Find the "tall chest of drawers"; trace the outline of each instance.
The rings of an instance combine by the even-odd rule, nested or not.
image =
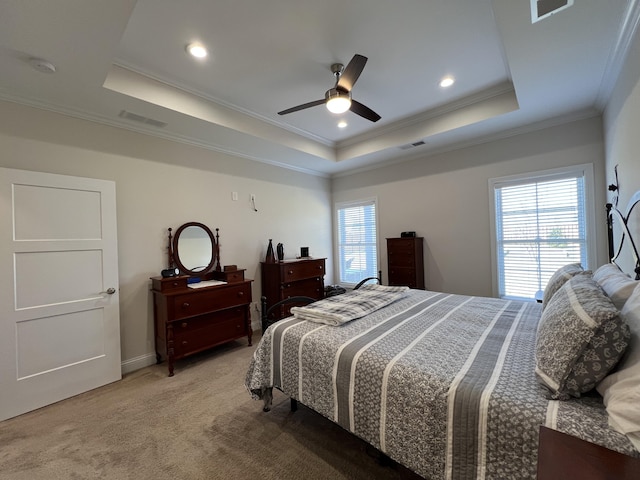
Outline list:
[[[402,286],[408,286],[415,289],[425,289],[423,249],[423,237],[404,237],[400,238],[387,238],[388,278],[389,285]]]
[[[154,324],[157,361],[168,360],[169,377],[174,375],[174,361],[221,344],[241,338],[246,337],[250,346],[252,333],[250,319],[251,289],[251,280],[245,280],[240,272],[235,272],[235,277],[227,278],[228,283],[191,289],[187,283],[187,276],[169,278],[151,277],[154,302]]]
[[[313,259],[286,260],[273,263],[261,262],[262,282],[262,294],[266,299],[266,307],[269,308],[278,301],[295,296],[305,296],[321,300],[324,296],[325,258]],[[271,313],[272,319],[280,319],[289,315],[290,306]]]

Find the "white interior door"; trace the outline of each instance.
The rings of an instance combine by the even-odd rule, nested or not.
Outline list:
[[[115,184],[109,181],[0,168],[0,420],[12,417],[120,379],[121,375]]]

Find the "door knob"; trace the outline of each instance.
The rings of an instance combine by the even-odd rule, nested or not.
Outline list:
[[[107,293],[105,294],[112,295],[116,293],[116,289],[112,287],[103,292],[99,292],[102,294]]]

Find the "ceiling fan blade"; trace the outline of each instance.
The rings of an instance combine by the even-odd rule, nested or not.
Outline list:
[[[357,53],[351,60],[342,73],[338,78],[337,87],[350,92],[363,70],[367,62],[368,58]]]
[[[322,100],[318,100],[299,105],[288,109],[278,112],[279,115],[284,115],[295,112],[305,109],[324,104],[326,100],[324,99],[320,99]]]
[[[381,116],[363,104],[352,99],[351,106],[350,110],[354,113],[364,118],[373,122],[376,122],[381,119]]]

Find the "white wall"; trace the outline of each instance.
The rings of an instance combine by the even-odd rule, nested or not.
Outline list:
[[[313,256],[332,258],[330,187],[328,179],[294,172],[189,146],[7,102],[0,102],[0,166],[21,169],[111,180],[116,181],[122,354],[125,370],[131,370],[155,361],[152,317],[153,313],[149,277],[157,275],[166,267],[166,235],[168,227],[176,228],[187,221],[199,221],[213,228],[220,228],[221,263],[247,268],[246,277],[254,279],[252,300],[259,303],[261,288],[259,263],[264,257],[269,237],[284,244],[286,258],[294,257],[300,246],[309,246]],[[251,193],[256,195],[258,212],[254,212],[249,201]],[[328,261],[326,282],[332,282],[333,271]],[[259,314],[252,308],[253,324],[259,325]],[[232,201],[232,191],[238,192],[239,201]]]
[[[619,206],[626,206],[627,202],[634,192],[640,189],[640,54],[640,34],[636,34],[635,38],[629,49],[631,53],[627,59],[616,84],[603,116],[604,120],[607,183],[615,183],[614,167],[618,164],[618,172],[620,192]]]
[[[615,167],[618,166],[618,177],[619,195],[618,208],[625,213],[629,200],[634,193],[640,189],[640,136],[638,135],[640,122],[640,57],[637,52],[640,47],[640,36],[637,32],[629,48],[630,53],[619,76],[603,116],[604,120],[606,163],[607,184],[612,184],[616,182]],[[632,273],[635,266],[635,260],[629,250],[625,248],[617,261],[628,273]],[[640,240],[640,227],[636,224],[633,233],[636,243]],[[613,201],[614,194],[609,192],[609,198]]]
[[[490,228],[488,179],[492,178],[554,168],[562,166],[590,163],[594,164],[597,214],[604,212],[605,194],[603,136],[600,116],[441,154],[359,174],[336,178],[333,182],[333,202],[339,202],[374,196],[378,197],[380,265],[386,283],[386,237],[397,237],[403,231],[414,231],[425,238],[425,277],[427,289],[473,295],[492,296],[491,234]],[[606,232],[603,213],[601,223],[596,220],[598,264],[606,260]]]

